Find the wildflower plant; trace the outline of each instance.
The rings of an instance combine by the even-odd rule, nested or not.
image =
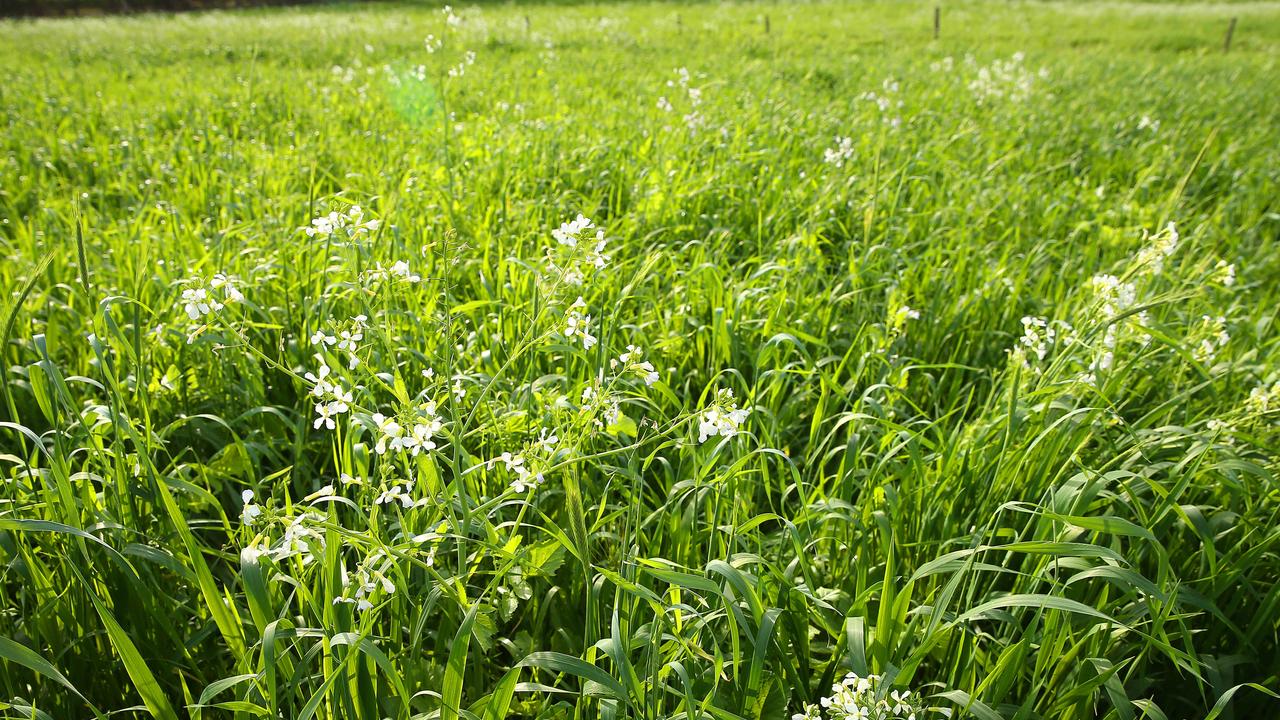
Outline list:
[[[801,711],[792,715],[792,720],[923,720],[931,716],[919,697],[908,690],[890,688],[879,675],[873,674],[863,677],[851,672],[838,682],[832,685],[830,695],[822,697],[817,703],[805,704]]]

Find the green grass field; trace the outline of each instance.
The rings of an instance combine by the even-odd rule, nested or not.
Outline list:
[[[947,2],[934,40],[932,3],[334,6],[162,16],[0,22],[0,366],[0,718],[573,718],[1260,719],[1280,717],[1280,44],[1280,4],[1025,3]]]

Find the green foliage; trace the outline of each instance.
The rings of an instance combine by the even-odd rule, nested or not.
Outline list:
[[[1272,717],[1280,684],[1280,390],[1277,58],[1280,9],[1272,5],[959,3],[943,8],[941,39],[932,40],[932,3],[493,5],[459,8],[453,24],[436,7],[380,5],[0,24],[0,330],[5,380],[0,439],[0,708],[6,717],[103,717],[121,711],[164,718],[784,718],[836,693],[888,708],[907,690],[926,715],[1007,720]],[[1229,55],[1221,47],[1231,16],[1240,18]]]

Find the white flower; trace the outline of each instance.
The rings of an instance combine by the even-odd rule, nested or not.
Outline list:
[[[1035,353],[1039,360],[1043,360],[1054,343],[1056,338],[1056,331],[1045,319],[1027,316],[1022,318],[1021,322],[1023,326],[1023,335],[1020,339],[1021,344]]]
[[[1105,315],[1110,316],[1115,316],[1124,312],[1134,305],[1137,299],[1136,286],[1132,283],[1122,283],[1115,275],[1101,274],[1093,277],[1089,282],[1089,286],[1096,294],[1099,304]]]
[[[596,243],[592,251],[588,253],[586,261],[596,269],[600,270],[605,268],[610,258],[604,252],[607,242],[604,236],[604,230],[598,230],[596,238]]]
[[[314,428],[318,429],[323,425],[331,430],[336,428],[334,407],[335,403],[316,403],[315,408],[317,416],[313,424]]]
[[[593,387],[587,385],[582,392],[581,403],[583,412],[592,417],[597,427],[606,429],[618,423],[622,417],[620,402],[610,394],[597,392]]]
[[[1035,80],[1046,78],[1048,74],[1044,69],[1035,74],[1021,65],[1025,57],[1020,52],[1015,54],[1007,61],[996,59],[990,66],[980,68],[975,79],[968,84],[969,89],[974,93],[980,103],[1004,99],[1016,102],[1024,101],[1031,96]]]
[[[645,361],[635,365],[633,369],[640,374],[643,380],[647,386],[651,386],[659,380],[659,375],[650,361]]]
[[[406,282],[413,283],[417,283],[421,281],[421,277],[411,271],[410,267],[406,261],[396,261],[389,269],[390,275],[401,279]]]
[[[634,345],[628,345],[627,351],[619,355],[617,359],[611,361],[611,368],[622,366],[624,372],[632,372],[640,376],[648,387],[659,381],[659,375],[651,362],[640,360],[644,350]]]
[[[896,690],[886,693],[880,677],[876,675],[862,677],[850,672],[841,682],[832,685],[830,696],[821,698],[817,704],[805,704],[801,712],[792,716],[793,720],[823,720],[824,716],[829,720],[914,720],[919,712],[923,716],[924,708],[909,692]]]
[[[223,309],[224,305],[211,295],[208,289],[196,280],[194,285],[183,290],[181,297],[184,311],[191,320],[195,320]],[[236,292],[236,297],[243,298]]]
[[[334,488],[332,484],[328,484],[311,493],[304,498],[304,501],[312,501],[321,498],[330,497],[334,495]]]
[[[741,425],[745,422],[750,413],[750,408],[738,408],[736,399],[731,389],[725,388],[717,391],[716,397],[712,406],[703,411],[700,417],[698,431],[699,435],[698,442],[703,444],[709,437],[718,436],[727,438],[732,437],[738,433]]]
[[[523,493],[537,488],[543,480],[543,474],[531,471],[525,464],[525,459],[523,455],[504,452],[498,459],[505,464],[507,470],[515,475],[510,485],[511,489],[517,493]]]
[[[375,607],[371,599],[380,591],[386,595],[393,595],[397,589],[393,581],[388,577],[394,567],[394,558],[387,556],[382,550],[374,552],[362,561],[355,574],[354,582],[347,572],[344,564],[340,566],[340,578],[344,593],[334,598],[333,603],[353,604],[360,613]]]
[[[1219,259],[1216,265],[1215,279],[1225,287],[1230,287],[1235,284],[1236,276],[1236,270],[1234,265]]]
[[[1269,388],[1262,385],[1252,388],[1245,404],[1247,410],[1252,414],[1261,415],[1269,412],[1275,408],[1280,407],[1280,381],[1272,384]]]
[[[367,221],[363,220],[363,211],[360,206],[356,205],[350,207],[345,213],[333,212],[314,218],[310,225],[302,228],[305,234],[309,237],[322,239],[330,239],[335,237],[339,240],[347,240],[354,241],[376,230],[379,225],[378,220],[372,219]]]
[[[852,139],[848,137],[836,136],[835,141],[835,146],[824,151],[824,160],[825,162],[838,168],[842,168],[846,162],[850,161],[854,155],[854,149]]]
[[[345,330],[340,332],[340,340],[337,346],[339,350],[343,350],[349,352],[354,352],[357,348],[357,343],[363,339],[363,334],[357,330],[351,331]],[[330,337],[325,339],[328,344],[332,345],[334,338]]]
[[[1150,244],[1142,249],[1136,257],[1136,262],[1139,267],[1147,269],[1153,274],[1158,275],[1163,271],[1165,260],[1175,252],[1181,239],[1174,223],[1170,222],[1167,226],[1166,231],[1153,238]]]
[[[436,407],[434,403],[428,403],[420,407],[420,414],[402,441],[402,446],[416,456],[421,452],[436,449],[437,445],[432,438],[443,429],[443,424],[436,414]]]
[[[399,502],[403,508],[409,508],[413,507],[415,503],[410,493],[413,485],[409,483],[405,486],[398,484],[393,485],[390,489],[384,491],[375,499],[374,504],[377,505]]]
[[[590,350],[597,342],[597,338],[590,333],[591,315],[581,312],[587,308],[584,299],[580,296],[570,307],[565,317],[565,327],[562,333],[568,342],[573,343],[576,338],[580,339],[584,350]]]
[[[331,370],[322,357],[317,355],[320,365],[315,374],[308,372],[304,374],[304,379],[313,384],[313,388],[311,394],[317,398],[321,398],[332,394],[335,386],[327,380]]]
[[[222,273],[216,273],[210,283],[211,289],[223,289],[226,302],[233,303],[242,302],[244,298],[243,294],[236,288],[232,279],[228,276]]]
[[[309,564],[315,560],[315,549],[323,549],[324,543],[323,535],[311,526],[317,524],[323,523],[324,517],[310,511],[294,518],[287,527],[283,537],[279,543],[269,551],[268,555],[277,561],[296,556],[300,556],[304,564]]]
[[[403,429],[394,418],[385,416],[380,413],[374,413],[371,418],[375,424],[378,435],[375,446],[375,452],[380,455],[385,454],[389,448],[392,452],[396,452],[404,447]]]
[[[253,490],[245,489],[242,494],[243,507],[241,514],[241,521],[244,526],[252,526],[256,520],[263,512],[260,506],[252,502],[255,495]]]
[[[593,222],[579,213],[574,220],[568,221],[562,224],[559,228],[552,231],[552,235],[560,244],[572,247],[576,247],[582,233],[588,229],[593,228]]]
[[[1203,325],[1208,336],[1203,338],[1193,353],[1193,357],[1199,362],[1203,364],[1211,363],[1216,357],[1218,351],[1226,346],[1230,340],[1230,336],[1227,330],[1225,317],[1219,316],[1215,318],[1205,315],[1202,319]]]
[[[893,309],[890,313],[888,327],[888,333],[891,337],[895,337],[899,335],[904,331],[909,320],[915,320],[920,318],[920,312],[905,305],[901,305]]]
[[[549,454],[554,452],[557,444],[559,442],[559,438],[553,431],[546,428],[540,428],[539,435],[536,444],[542,451]]]

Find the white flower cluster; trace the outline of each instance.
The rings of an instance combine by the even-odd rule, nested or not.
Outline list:
[[[666,84],[669,89],[682,91],[687,99],[689,110],[682,118],[686,126],[691,130],[697,130],[706,122],[698,109],[702,101],[702,89],[690,86],[690,74],[687,68],[682,67],[675,70],[676,78],[672,80],[668,80]],[[657,107],[664,112],[672,112],[674,107],[670,99],[666,96],[660,96],[657,102]]]
[[[895,129],[901,125],[901,117],[895,113],[903,107],[904,103],[898,96],[900,86],[896,80],[890,78],[883,80],[880,93],[869,91],[861,95],[860,99],[875,104],[881,114],[883,121]]]
[[[852,138],[841,136],[836,136],[834,146],[824,151],[824,162],[838,168],[843,168],[844,164],[852,160],[854,155],[854,150]]]
[[[1034,356],[1036,361],[1044,361],[1056,345],[1071,346],[1076,342],[1073,327],[1065,321],[1029,316],[1021,318],[1023,333],[1015,347],[1009,351],[1014,361],[1025,369],[1032,370],[1037,373],[1041,372],[1041,368],[1032,364],[1029,356]],[[1093,384],[1093,379],[1082,375],[1078,378]]]
[[[919,699],[907,690],[891,690],[884,685],[880,676],[873,674],[864,678],[854,673],[849,673],[838,683],[832,684],[831,695],[821,698],[817,704],[805,704],[800,713],[792,714],[792,720],[922,720],[927,712]]]
[[[742,424],[746,421],[751,411],[749,407],[739,408],[732,389],[724,388],[718,390],[712,405],[704,410],[699,418],[698,435],[698,443],[704,443],[709,437],[720,436],[726,438],[732,437],[738,433]]]
[[[337,351],[348,353],[348,369],[355,369],[360,363],[357,351],[364,336],[362,332],[366,329],[368,318],[362,314],[352,319],[348,326],[335,331],[336,334],[328,334],[321,330],[315,330],[310,339],[311,345],[332,348]]]
[[[542,428],[538,437],[526,451],[532,459],[530,463],[526,464],[526,453],[503,452],[499,458],[508,472],[514,476],[510,485],[511,489],[517,493],[532,491],[542,484],[545,478],[542,469],[555,454],[559,437],[546,428]]]
[[[389,488],[383,490],[374,501],[375,505],[399,503],[403,509],[426,506],[429,502],[427,498],[417,499],[413,497],[415,482],[411,479],[406,479],[393,482]]]
[[[422,279],[420,275],[414,272],[406,261],[400,260],[395,262],[389,267],[385,267],[380,263],[376,263],[373,269],[366,272],[363,279],[363,283],[366,287],[380,281],[391,281],[412,284],[420,283]]]
[[[1169,222],[1165,231],[1152,238],[1151,242],[1138,253],[1135,260],[1140,269],[1148,271],[1154,275],[1162,274],[1165,262],[1177,249],[1181,239],[1174,223]]]
[[[1230,423],[1217,418],[1213,418],[1207,421],[1206,428],[1210,431],[1224,437],[1224,442],[1228,445],[1234,445],[1234,439],[1229,436],[1236,432],[1236,427]]]
[[[324,538],[321,529],[326,517],[313,511],[306,511],[289,519],[285,527],[285,531],[281,538],[273,544],[268,545],[270,541],[261,535],[244,549],[245,557],[255,561],[263,555],[278,562],[294,557],[300,557],[304,565],[312,563],[323,550]],[[240,517],[242,525],[247,528],[255,525],[264,514],[262,507],[254,502],[255,494],[253,490],[246,489],[242,493],[243,506]]]
[[[445,17],[447,25],[451,28],[457,28],[461,26],[462,22],[460,16],[456,15],[450,5],[445,5],[441,11]]]
[[[515,476],[510,486],[515,493],[522,493],[535,489],[544,481],[543,473],[534,473],[525,464],[525,457],[521,454],[513,454],[509,452],[503,452],[499,458],[509,472]]]
[[[1055,329],[1044,318],[1025,316],[1021,319],[1023,334],[1019,342],[1036,355],[1037,359],[1043,360],[1054,343],[1056,338]]]
[[[1137,301],[1137,290],[1135,284],[1131,282],[1124,282],[1115,276],[1108,274],[1100,274],[1091,278],[1088,285],[1095,295],[1097,304],[1106,318],[1112,318],[1126,311],[1135,305]]]
[[[474,65],[476,58],[476,53],[473,51],[466,51],[464,55],[464,59],[456,65],[449,68],[448,72],[448,76],[452,78],[458,78],[464,75],[468,67]]]
[[[377,229],[380,221],[373,219],[365,220],[362,208],[358,205],[353,205],[344,213],[334,211],[313,219],[310,225],[302,228],[308,237],[323,239],[335,239],[339,241],[354,241],[369,234]]]
[[[263,513],[262,508],[253,502],[255,495],[254,490],[247,489],[242,492],[242,498],[243,506],[241,514],[241,523],[246,526],[252,526]]]
[[[547,250],[546,271],[548,277],[557,278],[567,284],[577,286],[583,285],[586,277],[595,272],[606,268],[610,258],[605,252],[608,243],[603,229],[595,227],[593,221],[580,214],[573,220],[562,223],[560,227],[552,230],[552,235],[558,245]],[[587,234],[592,229],[596,230],[593,243],[588,245]]]
[[[1224,316],[1212,317],[1205,314],[1202,318],[1202,331],[1204,336],[1192,354],[1197,361],[1203,364],[1212,363],[1220,349],[1224,348],[1230,342],[1230,336],[1227,330],[1227,322]]]
[[[1044,79],[1048,77],[1047,71],[1042,69],[1036,74],[1022,65],[1025,58],[1022,52],[1017,52],[1008,60],[995,59],[990,66],[979,68],[976,76],[968,86],[980,103],[1005,99],[1015,102],[1023,102],[1032,95],[1036,78]]]
[[[559,244],[571,247],[577,247],[583,233],[594,227],[593,221],[579,213],[575,219],[562,223],[559,228],[552,230],[552,236]],[[599,230],[599,235],[603,236],[603,230]]]
[[[580,296],[570,307],[566,313],[565,320],[565,325],[562,333],[567,342],[572,343],[580,341],[584,350],[589,350],[597,344],[598,340],[590,331],[591,315],[584,312],[587,308],[584,299]]]
[[[310,393],[318,400],[315,406],[316,418],[312,426],[318,430],[322,425],[331,430],[336,429],[336,418],[342,414],[348,412],[353,401],[353,393],[345,388],[338,382],[329,380],[332,371],[323,356],[315,355],[319,365],[315,373],[307,372],[303,378],[314,385]]]
[[[1149,241],[1134,254],[1126,272],[1122,275],[1100,274],[1090,278],[1084,289],[1089,295],[1088,310],[1081,319],[1090,325],[1098,325],[1101,333],[1096,342],[1084,343],[1067,321],[1030,317],[1022,318],[1023,333],[1009,354],[1014,365],[1040,372],[1031,362],[1044,360],[1057,347],[1082,346],[1086,352],[1066,357],[1067,362],[1077,367],[1076,381],[1096,385],[1099,372],[1112,370],[1121,347],[1130,342],[1147,348],[1153,340],[1151,320],[1146,310],[1137,311],[1152,289],[1152,285],[1165,271],[1180,246],[1180,235],[1175,224],[1171,222],[1158,233],[1146,237]],[[1203,365],[1211,365],[1230,341],[1228,317],[1204,315],[1199,325],[1186,336],[1194,360]],[[1235,281],[1235,267],[1220,260],[1213,271],[1213,278],[1227,287]]]
[[[1280,381],[1272,383],[1269,387],[1262,385],[1252,388],[1246,402],[1246,409],[1252,414],[1260,415],[1280,409]]]
[[[889,314],[887,330],[890,338],[895,338],[904,333],[908,322],[912,320],[916,320],[921,317],[918,311],[906,305],[898,305],[891,310]]]
[[[340,565],[340,577],[343,590],[341,595],[333,599],[334,604],[354,604],[359,612],[373,608],[373,604],[370,598],[374,597],[379,589],[386,595],[393,595],[396,591],[396,586],[388,576],[395,565],[394,559],[381,550],[375,550],[362,561],[356,571],[354,583],[348,573],[345,562]]]
[[[437,413],[437,405],[433,402],[427,402],[418,406],[406,426],[402,426],[396,418],[375,413],[370,418],[374,424],[377,437],[374,450],[378,454],[406,452],[415,457],[422,452],[436,449],[435,436],[441,432],[443,424]]]
[[[322,552],[324,547],[323,533],[316,528],[322,527],[325,517],[317,513],[308,511],[291,519],[287,525],[283,537],[264,553],[277,562],[293,557],[300,557],[304,564],[309,564],[317,558],[317,551]]]
[[[608,428],[617,424],[623,416],[620,403],[617,397],[607,390],[598,390],[590,385],[583,389],[581,400],[581,407],[583,412],[594,419],[596,426],[602,428]]]
[[[1234,286],[1236,279],[1236,266],[1223,260],[1219,260],[1216,265],[1215,270],[1215,281],[1228,288]]]
[[[626,352],[620,354],[618,358],[611,360],[611,369],[617,370],[620,366],[624,372],[632,372],[640,376],[648,387],[660,380],[659,375],[651,362],[641,360],[644,351],[636,345],[628,345]]]
[[[520,494],[537,489],[545,480],[544,470],[550,465],[557,451],[559,439],[555,432],[547,428],[542,428],[537,438],[527,444],[521,452],[504,452],[487,464],[491,466],[502,465],[511,477],[510,488],[513,492]]]
[[[191,279],[185,282],[187,286],[181,294],[183,309],[189,319],[194,321],[224,309],[224,303],[235,303],[244,301],[244,296],[237,288],[233,279],[222,273],[217,273],[206,286],[201,279]],[[218,300],[221,293],[222,301]]]

